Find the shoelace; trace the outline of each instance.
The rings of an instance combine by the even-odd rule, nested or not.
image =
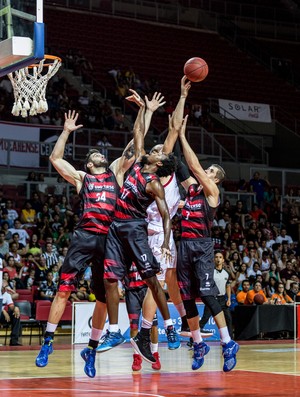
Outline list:
[[[175,332],[172,328],[168,333],[168,339],[172,340],[171,341],[171,342],[175,342],[176,341],[176,337]]]

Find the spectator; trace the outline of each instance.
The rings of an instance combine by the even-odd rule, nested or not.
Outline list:
[[[28,245],[28,253],[35,255],[36,254],[41,254],[42,252],[42,250],[38,240],[38,235],[34,233],[30,238]]]
[[[252,179],[250,179],[249,184],[250,192],[256,193],[256,201],[259,208],[263,208],[264,202],[264,194],[266,187],[270,185],[269,181],[265,178],[266,179],[261,179],[260,177],[260,173],[259,172],[255,172]]]
[[[245,301],[248,293],[250,290],[250,283],[248,279],[244,279],[242,282],[242,290],[238,292],[236,296],[236,299],[239,305],[244,304]]]
[[[8,271],[9,274],[11,279],[17,277],[18,270],[22,267],[20,255],[16,253],[16,247],[15,243],[12,243],[11,246],[12,251],[15,251],[15,253],[10,251],[6,260],[7,265],[6,265],[5,269],[7,269],[4,271]]]
[[[32,290],[32,286],[34,285],[35,279],[35,269],[31,269],[28,276],[25,276],[24,280],[23,281],[24,285],[26,289]]]
[[[294,302],[296,302],[296,297],[299,296],[299,283],[297,282],[292,282],[289,289],[287,289],[287,293]]]
[[[19,215],[15,208],[13,208],[13,201],[9,199],[8,199],[6,203],[7,217],[8,220],[13,226],[13,222],[19,217]]]
[[[291,279],[292,276],[297,276],[297,274],[294,268],[293,264],[289,259],[286,264],[286,268],[280,271],[280,277],[284,285],[286,284],[287,280]]]
[[[53,282],[53,275],[52,271],[48,271],[46,274],[46,280],[41,282],[40,284],[39,291],[40,291],[39,298],[42,300],[48,300],[52,302],[55,296],[57,289],[57,284]]]
[[[245,263],[241,263],[237,272],[235,276],[235,279],[232,284],[232,288],[236,291],[237,291],[240,289],[240,285],[241,287],[243,281],[247,279],[247,266]],[[250,289],[250,285],[249,283],[249,287]]]
[[[282,283],[278,283],[276,293],[273,294],[271,298],[274,304],[279,305],[287,304],[289,303],[293,303],[293,299],[289,296],[285,290],[284,284]]]
[[[7,271],[3,271],[3,277],[2,286],[6,292],[8,292],[13,300],[17,300],[19,297],[19,293],[17,293],[16,288],[16,283],[15,279],[11,280],[8,272]]]
[[[112,145],[108,140],[107,136],[105,135],[103,135],[101,139],[97,142],[97,145],[101,147],[100,153],[101,152],[106,158],[107,159],[108,157],[108,152],[107,148],[110,147],[112,147]]]
[[[276,282],[281,282],[280,274],[277,268],[277,266],[275,262],[272,262],[270,265],[269,273],[268,271],[265,276],[265,281],[268,282],[271,277],[275,278]]]
[[[19,307],[15,306],[10,294],[4,290],[2,286],[2,312],[0,318],[0,324],[11,324],[10,346],[22,346],[19,341],[19,337],[21,334],[20,312]],[[7,309],[4,307],[7,306]]]
[[[83,274],[78,282],[77,290],[75,292],[71,293],[71,296],[70,297],[72,301],[76,301],[89,300],[90,290],[89,282],[88,281],[84,279],[84,274]]]
[[[53,252],[53,244],[49,242],[47,243],[46,244],[46,249],[44,253],[42,253],[41,257],[46,259],[46,268],[48,269],[52,269],[52,267],[54,264],[58,264],[58,258],[56,254],[54,253]]]
[[[25,255],[27,253],[28,249],[28,244],[24,245],[21,243],[20,242],[20,238],[18,233],[13,233],[12,238],[12,243],[15,243],[17,248],[17,251],[16,251],[21,257]]]
[[[2,230],[0,230],[0,255],[2,255],[3,259],[9,252],[9,244],[5,239],[5,232]]]
[[[266,297],[269,299],[271,299],[273,295],[274,293],[275,295],[277,284],[277,280],[273,277],[269,277],[268,283],[267,284],[265,288],[266,293]]]
[[[43,203],[45,202],[48,192],[48,185],[45,181],[44,177],[44,173],[40,173],[38,177],[38,181],[39,183],[37,185],[36,190],[39,195],[42,202]]]
[[[59,175],[58,175],[56,184],[55,185],[54,191],[54,195],[57,201],[60,201],[62,198],[66,193],[66,187],[67,185],[64,179]]]
[[[19,218],[16,218],[14,222],[14,227],[9,229],[9,230],[12,234],[14,233],[18,233],[19,235],[19,242],[25,246],[26,246],[27,242],[30,238],[30,237],[25,229],[22,228],[22,224]]]
[[[35,275],[34,285],[39,286],[41,282],[46,280],[47,266],[46,259],[40,255],[38,254],[34,255],[34,257],[36,262]]]
[[[287,231],[285,227],[282,227],[280,231],[280,235],[276,237],[276,238],[275,242],[282,245],[283,241],[287,241],[289,247],[290,249],[293,245],[293,241],[291,237],[292,236],[287,235]]]
[[[37,222],[36,216],[36,212],[32,207],[32,205],[30,201],[28,200],[26,201],[25,202],[23,208],[21,212],[21,221],[26,228],[31,228],[36,227],[36,220]]]
[[[268,304],[269,302],[262,289],[262,285],[261,282],[257,281],[256,281],[253,286],[253,290],[249,290],[246,296],[246,298],[244,302],[245,305],[253,305],[254,303],[254,297],[256,294],[260,294],[262,295],[264,299],[264,303],[262,304]]]

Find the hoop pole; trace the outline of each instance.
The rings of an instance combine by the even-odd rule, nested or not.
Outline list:
[[[36,0],[36,22],[41,23],[43,23],[43,0]]]

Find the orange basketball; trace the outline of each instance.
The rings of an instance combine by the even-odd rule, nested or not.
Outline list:
[[[201,58],[197,57],[195,57],[190,59],[185,63],[184,68],[184,73],[191,82],[198,82],[202,81],[207,77],[209,69],[207,64],[206,61]]]
[[[263,295],[262,295],[259,293],[257,293],[254,297],[254,303],[257,305],[262,305],[264,303],[264,299]]]

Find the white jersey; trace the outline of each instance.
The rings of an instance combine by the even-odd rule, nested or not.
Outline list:
[[[172,175],[168,182],[164,186],[165,194],[165,198],[169,211],[171,220],[175,215],[177,211],[180,200],[180,196],[179,189],[175,175],[176,174],[172,174]],[[155,200],[147,209],[147,214],[148,230],[150,230],[158,233],[163,232],[163,227],[162,218],[158,209]]]
[[[157,275],[158,280],[165,280],[166,272],[168,268],[176,268],[177,258],[177,252],[172,231],[171,232],[169,245],[172,257],[172,260],[167,262],[161,257],[161,249],[164,239],[164,234],[162,218],[158,209],[155,201],[147,208],[148,236],[148,243],[156,259],[161,267],[161,271]],[[177,211],[180,200],[179,190],[175,174],[172,175],[168,182],[164,186],[165,194],[165,198],[169,211],[170,217],[172,220]]]

